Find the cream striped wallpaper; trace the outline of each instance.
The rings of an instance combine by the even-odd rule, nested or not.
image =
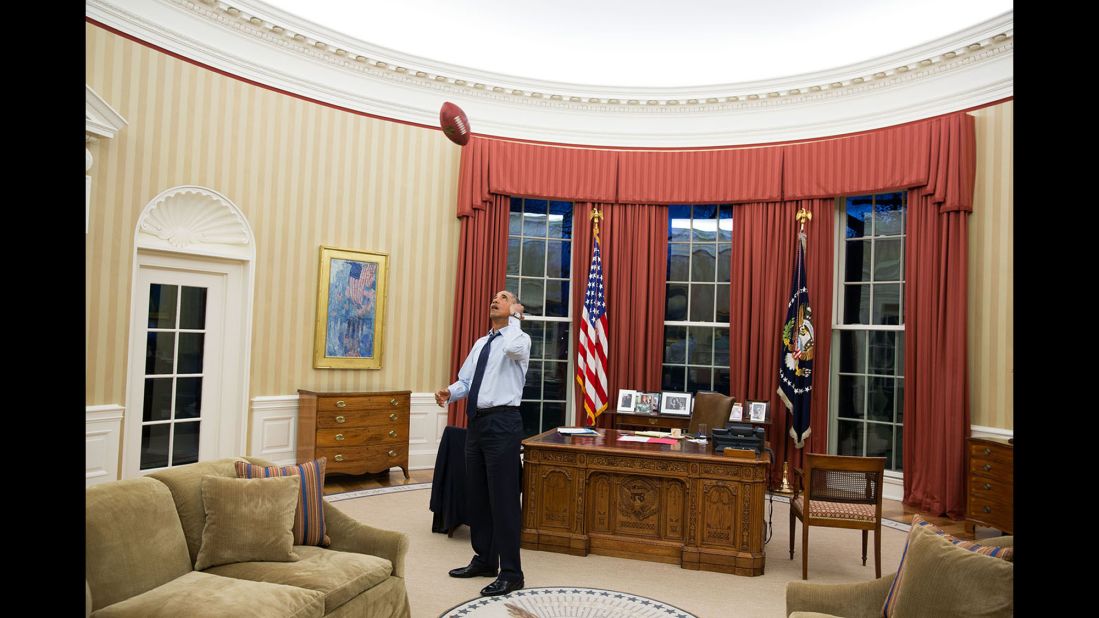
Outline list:
[[[295,394],[297,388],[333,390],[409,389],[415,392],[432,391],[449,382],[449,351],[459,225],[454,215],[460,150],[438,131],[359,116],[256,87],[188,63],[88,24],[86,28],[86,82],[129,122],[116,137],[89,146],[93,156],[90,226],[86,241],[86,405],[124,403],[134,229],[142,208],[163,189],[191,183],[219,191],[243,210],[254,230],[257,251],[250,396]],[[315,316],[319,245],[390,253],[389,285],[382,370],[317,370],[312,368],[313,322]]]
[[[971,425],[1013,429],[1013,326],[1013,100],[1004,103],[972,112],[976,119],[977,165],[973,213],[970,217],[968,342],[970,359]]]

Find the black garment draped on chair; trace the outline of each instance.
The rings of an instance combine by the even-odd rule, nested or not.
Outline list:
[[[445,533],[449,535],[460,525],[469,523],[466,506],[465,489],[465,447],[467,430],[454,426],[446,426],[441,439],[434,469],[429,507],[433,514],[432,532]]]

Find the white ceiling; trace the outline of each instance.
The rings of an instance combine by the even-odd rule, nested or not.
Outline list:
[[[403,0],[383,2],[356,0],[263,0],[268,4],[345,35],[407,54],[484,71],[546,81],[607,86],[674,87],[737,83],[778,78],[833,69],[895,53],[957,32],[1013,10],[1013,0],[777,0],[770,2],[741,0]]]

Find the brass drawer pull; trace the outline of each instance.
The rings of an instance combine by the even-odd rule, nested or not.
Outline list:
[[[338,400],[335,405],[339,408],[343,408],[347,405],[345,401],[343,400]]]
[[[986,513],[991,513],[992,509],[990,508],[992,507],[987,505],[983,507],[983,511]]]
[[[391,413],[389,416],[389,419],[394,422],[397,421],[398,417],[399,416],[395,413]]]
[[[391,457],[395,457],[397,454],[396,450],[390,449],[387,454]]]
[[[342,462],[344,460],[344,456],[341,454],[337,454],[334,456],[334,460],[338,462]]]
[[[657,419],[653,418],[649,418],[648,421],[650,425],[656,425],[657,423]]]
[[[335,419],[336,423],[340,423],[341,424],[346,422],[346,420],[344,416],[340,415],[335,417]]]
[[[983,488],[986,490],[990,490],[992,489],[992,485],[991,484],[986,482],[985,484],[984,482]]]
[[[339,441],[343,441],[345,438],[345,436],[341,433],[342,434],[338,434],[335,436],[335,440]]]
[[[391,438],[395,438],[397,437],[397,433],[396,430],[390,430],[388,433],[389,437]]]
[[[398,402],[395,398],[390,400],[390,404],[393,406],[399,405],[398,404]]]
[[[991,464],[986,463],[983,467],[983,470],[988,471],[990,471],[992,467]]]
[[[990,455],[992,451],[991,450],[991,449],[986,447],[985,449],[984,447],[983,454],[986,455]]]

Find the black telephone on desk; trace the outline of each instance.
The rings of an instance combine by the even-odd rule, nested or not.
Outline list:
[[[763,427],[758,427],[744,423],[731,423],[723,428],[713,428],[711,434],[715,452],[720,452],[727,447],[754,450],[758,455],[763,451],[765,440],[765,431]]]

